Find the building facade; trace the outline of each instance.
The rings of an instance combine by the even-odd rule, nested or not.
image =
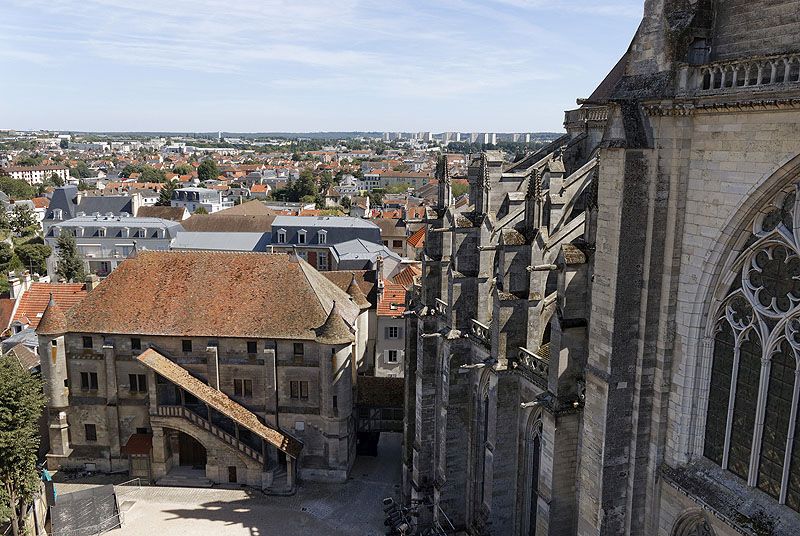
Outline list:
[[[196,467],[207,480],[219,483],[235,482],[277,491],[292,491],[297,476],[312,480],[346,480],[355,457],[354,368],[352,356],[358,339],[359,317],[370,305],[356,305],[351,296],[297,258],[279,254],[190,252],[141,252],[123,264],[80,303],[64,313],[52,299],[38,327],[50,422],[51,450],[47,458],[50,468],[90,466],[102,471],[129,470],[132,475],[158,481],[179,466]],[[230,297],[230,282],[249,280],[247,300]]]
[[[68,166],[46,165],[41,166],[13,166],[3,169],[4,173],[9,175],[12,179],[23,180],[32,185],[36,185],[41,184],[55,175],[65,183],[70,179],[69,170]]]
[[[108,276],[117,266],[137,249],[160,250],[168,250],[172,241],[183,228],[178,222],[158,218],[136,217],[119,217],[104,215],[87,216],[83,215],[49,226],[44,237],[45,243],[53,249],[53,255],[47,259],[48,275],[55,280],[57,274],[58,252],[58,237],[65,233],[73,234],[79,253],[83,259],[86,273],[104,277]]]
[[[173,207],[184,207],[188,212],[192,213],[201,208],[210,214],[234,206],[234,201],[224,201],[221,191],[207,188],[191,187],[186,188],[179,188],[174,191],[170,202]]]
[[[800,434],[798,430],[800,373],[795,331],[800,312],[797,187],[800,182],[800,4],[796,2],[646,1],[643,21],[628,51],[591,96],[565,115],[566,136],[515,164],[490,151],[469,163],[470,204],[454,209],[446,168],[440,167],[438,204],[427,214],[423,280],[412,300],[406,363],[405,496],[409,504],[433,504],[419,509],[419,524],[475,534],[692,536],[800,533]]]

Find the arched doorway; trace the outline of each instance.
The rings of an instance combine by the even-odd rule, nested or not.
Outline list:
[[[204,470],[207,462],[207,453],[205,448],[201,443],[191,436],[183,432],[178,432],[178,464],[181,466]]]

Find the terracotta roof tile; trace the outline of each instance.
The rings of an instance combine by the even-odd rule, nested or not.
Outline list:
[[[141,251],[136,257],[127,259],[79,304],[68,312],[69,330],[75,332],[184,336],[271,338],[312,340],[316,338],[315,330],[324,324],[335,301],[342,317],[351,326],[360,311],[346,293],[305,262],[284,254],[195,251]]]
[[[39,325],[50,300],[51,295],[61,310],[65,311],[81,301],[87,295],[86,286],[82,283],[44,283],[34,282],[29,289],[23,293],[12,321],[17,321],[35,328]]]
[[[422,275],[421,263],[408,264],[409,265],[393,277],[393,282],[403,286],[407,290],[413,286],[415,279]]]
[[[51,297],[38,326],[37,333],[41,335],[63,335],[68,329],[68,323],[66,317],[61,309],[57,304],[52,297]]]
[[[415,248],[420,248],[424,246],[426,233],[426,227],[422,227],[416,231],[407,239],[407,243],[411,246]]]
[[[406,290],[401,284],[385,281],[382,299],[378,301],[377,312],[377,316],[401,317],[405,310],[406,296]]]

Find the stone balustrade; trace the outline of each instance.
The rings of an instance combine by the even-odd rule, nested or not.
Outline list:
[[[705,64],[696,66],[686,65],[680,67],[678,79],[678,94],[712,94],[745,90],[764,89],[764,90],[779,89],[786,85],[800,83],[800,54],[795,53]]]
[[[434,309],[437,314],[441,316],[448,316],[449,312],[449,305],[441,299],[437,298],[436,297],[434,305]]]
[[[547,380],[549,369],[549,361],[538,354],[520,346],[519,350],[518,361],[519,365],[525,367],[535,375],[546,380]]]
[[[470,324],[470,334],[485,344],[489,346],[491,339],[491,334],[489,326],[485,325],[474,319],[471,319]]]
[[[590,122],[605,122],[608,117],[608,109],[604,106],[587,106],[573,110],[570,110],[565,113],[565,125],[573,125],[582,124]]]
[[[261,453],[256,451],[236,438],[184,406],[159,405],[157,409],[157,415],[164,417],[178,417],[186,419],[196,426],[207,431],[221,440],[259,463],[263,463],[264,459]]]

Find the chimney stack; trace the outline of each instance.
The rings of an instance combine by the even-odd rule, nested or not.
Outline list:
[[[85,281],[86,291],[90,291],[94,290],[100,282],[100,278],[95,274],[90,274],[86,276]]]

